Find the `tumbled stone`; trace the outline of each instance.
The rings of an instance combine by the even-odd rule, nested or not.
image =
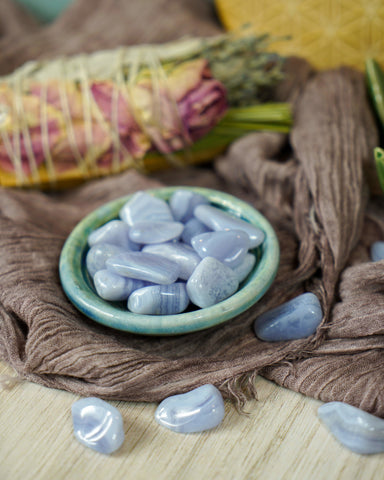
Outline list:
[[[194,249],[188,245],[176,242],[169,243],[165,243],[145,246],[142,251],[162,256],[176,262],[180,267],[179,279],[188,280],[193,271],[201,260],[201,259]]]
[[[201,258],[208,257],[213,257],[230,267],[236,267],[242,262],[249,249],[249,238],[246,232],[239,230],[230,230],[228,231],[219,231],[203,233],[192,238],[191,243],[193,248],[194,248]]]
[[[252,270],[256,262],[256,256],[250,253],[247,253],[244,258],[242,262],[237,266],[232,268],[236,275],[238,279],[239,283],[241,283],[249,274]]]
[[[120,218],[129,225],[133,225],[138,222],[147,221],[174,221],[169,205],[163,200],[143,191],[140,191],[135,193],[125,205],[121,209],[119,213]]]
[[[195,217],[212,230],[218,231],[225,230],[243,230],[248,234],[250,241],[250,248],[254,248],[257,247],[263,243],[265,236],[264,232],[260,229],[242,219],[235,217],[224,211],[211,205],[200,205],[195,208],[194,213]]]
[[[97,244],[90,248],[86,256],[86,266],[89,274],[92,278],[98,270],[105,269],[106,261],[110,258],[118,254],[123,253],[126,251],[124,248],[116,245],[105,243],[107,244]]]
[[[212,257],[206,257],[198,264],[187,283],[187,292],[191,301],[202,309],[213,305],[227,298],[236,292],[239,284],[237,277],[232,269],[216,259]]]
[[[122,301],[127,299],[132,292],[147,285],[147,283],[140,280],[136,280],[118,275],[106,269],[104,269],[96,272],[93,279],[95,288],[99,296],[104,299],[110,301]]]
[[[183,242],[190,245],[191,244],[191,240],[194,236],[210,231],[204,224],[194,217],[185,223],[183,233],[182,231],[181,239]]]
[[[177,263],[163,257],[149,253],[143,252],[125,252],[110,258],[106,262],[107,269],[119,275],[139,280],[147,281],[159,284],[170,284],[175,282],[179,276],[180,268]]]
[[[340,443],[352,451],[359,454],[372,454],[384,452],[384,420],[348,404],[341,402],[330,402],[324,404],[318,408],[318,416],[330,430]]]
[[[322,319],[322,309],[318,298],[312,293],[304,293],[285,303],[260,315],[254,322],[254,329],[256,336],[262,340],[269,341],[279,341],[299,339],[307,337],[314,334]]]
[[[174,219],[181,222],[185,223],[193,217],[194,210],[196,206],[203,204],[209,204],[209,200],[202,195],[196,193],[185,189],[181,189],[174,192],[170,198],[169,203]]]
[[[170,285],[156,285],[144,287],[135,291],[129,296],[128,303],[128,309],[134,313],[140,314],[157,315],[168,315],[181,313],[186,309],[189,303],[189,299],[186,290],[185,283],[178,282]]]
[[[140,245],[132,241],[129,237],[129,232],[130,228],[126,223],[120,220],[113,220],[108,222],[99,228],[95,230],[89,235],[88,239],[88,243],[90,247],[97,244],[103,243],[107,243],[117,245],[122,247],[128,250],[137,251],[140,249]]]
[[[120,448],[124,440],[124,430],[122,417],[119,411],[114,407],[108,403],[98,398],[90,397],[81,399],[72,405],[72,416],[74,432],[75,436],[80,443],[92,449],[104,454],[110,454]]]
[[[384,259],[384,241],[375,241],[371,246],[371,260],[374,262],[379,261]]]
[[[132,241],[142,244],[155,244],[179,239],[185,225],[179,222],[157,222],[153,221],[151,222],[145,221],[147,222],[138,222],[130,228],[129,236]]]
[[[222,421],[224,417],[225,411],[224,403],[221,394],[217,388],[210,384],[206,384],[187,393],[171,396],[163,400],[156,409],[155,416],[156,421],[161,425],[175,432],[182,433],[190,433],[208,430],[217,427]]]

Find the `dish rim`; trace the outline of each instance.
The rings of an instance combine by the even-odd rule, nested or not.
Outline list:
[[[75,227],[67,238],[61,252],[59,266],[60,280],[64,291],[71,303],[82,313],[96,322],[111,328],[131,333],[149,335],[178,335],[206,329],[228,321],[252,306],[266,293],[275,278],[279,264],[280,252],[278,240],[275,232],[268,220],[248,203],[227,193],[203,187],[175,186],[142,190],[167,201],[176,190],[185,189],[202,195],[208,198],[211,204],[251,223],[265,232],[265,239],[259,250],[259,258],[254,268],[242,283],[238,291],[230,297],[210,307],[186,312],[174,315],[147,315],[135,314],[99,297],[95,291],[85,265],[85,258],[88,247],[87,240],[90,233],[110,220],[117,218],[121,208],[136,192],[113,200],[99,207],[84,217]]]

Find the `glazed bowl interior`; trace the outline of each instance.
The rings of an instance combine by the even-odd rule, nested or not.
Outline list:
[[[184,188],[207,197],[211,204],[260,228],[265,234],[265,239],[262,245],[252,251],[256,256],[257,260],[253,269],[239,287],[238,291],[230,297],[219,303],[207,308],[198,308],[193,306],[183,313],[174,315],[141,315],[127,311],[126,302],[107,302],[98,296],[86,268],[85,259],[89,248],[87,242],[90,233],[112,219],[118,218],[119,211],[132,195],[120,198],[102,206],[85,217],[74,229],[66,241],[61,252],[59,270],[62,286],[68,298],[79,311],[96,322],[115,329],[145,335],[178,335],[209,328],[227,321],[248,309],[262,297],[271,285],[277,272],[279,261],[279,244],[273,228],[263,215],[248,204],[233,196],[222,192],[204,188],[192,187],[166,187],[157,189],[146,190],[146,192],[167,201],[175,191]]]

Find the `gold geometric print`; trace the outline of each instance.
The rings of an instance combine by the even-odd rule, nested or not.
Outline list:
[[[363,69],[365,58],[372,57],[384,66],[384,0],[224,0],[215,0],[217,10],[224,27],[229,31],[237,30],[246,24],[250,24],[252,30],[256,33],[268,33],[273,36],[291,36],[291,40],[277,41],[270,48],[284,55],[298,55],[306,58],[316,67],[322,69],[342,65],[350,65]]]

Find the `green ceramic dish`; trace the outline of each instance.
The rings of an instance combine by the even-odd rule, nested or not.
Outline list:
[[[74,0],[14,0],[18,3],[24,6],[30,13],[36,17],[36,19],[44,23],[51,22],[57,18]]]
[[[60,277],[63,288],[70,301],[85,315],[97,322],[112,328],[133,333],[148,335],[178,335],[205,329],[225,322],[246,310],[260,299],[269,288],[276,274],[279,262],[279,245],[275,232],[266,218],[248,204],[230,195],[218,191],[202,188],[187,188],[207,197],[212,204],[261,228],[265,234],[265,240],[256,252],[258,260],[254,268],[234,295],[212,307],[194,310],[175,315],[140,315],[129,312],[123,304],[114,304],[105,301],[97,296],[85,266],[85,258],[88,250],[87,239],[90,233],[108,221],[118,217],[119,210],[129,200],[130,196],[120,198],[104,205],[87,216],[77,225],[68,238],[62,250],[60,261]],[[175,190],[186,187],[168,187],[146,191],[167,201]]]

